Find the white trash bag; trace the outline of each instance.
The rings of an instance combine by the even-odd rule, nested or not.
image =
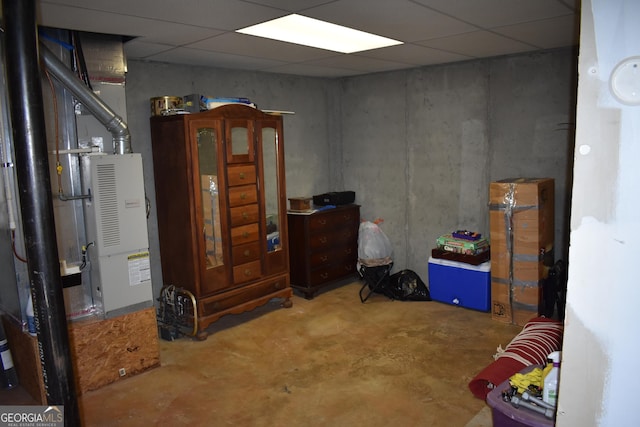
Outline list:
[[[376,223],[368,221],[362,221],[359,227],[358,244],[358,260],[362,265],[369,266],[376,266],[388,264],[392,262],[393,251],[389,239]]]

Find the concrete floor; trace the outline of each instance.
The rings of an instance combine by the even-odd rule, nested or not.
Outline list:
[[[209,339],[201,342],[186,338],[171,342],[160,340],[162,366],[82,395],[78,401],[85,426],[142,426],[168,425],[208,426],[217,425],[256,426],[388,426],[491,426],[490,412],[484,402],[472,396],[466,385],[480,370],[490,363],[498,345],[505,347],[522,328],[493,321],[491,315],[435,302],[407,302],[391,301],[376,293],[363,305],[358,296],[360,281],[340,284],[321,292],[311,301],[295,295],[292,309],[281,308],[276,300],[247,314],[227,316],[209,326]],[[0,400],[20,404],[20,389],[1,392]]]

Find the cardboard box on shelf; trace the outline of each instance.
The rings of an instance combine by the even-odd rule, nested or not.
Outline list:
[[[490,237],[492,257],[492,318],[499,321],[521,325],[539,314],[539,307],[542,301],[542,286],[554,261],[553,249],[554,237],[554,180],[550,178],[518,178],[498,181],[490,183]]]

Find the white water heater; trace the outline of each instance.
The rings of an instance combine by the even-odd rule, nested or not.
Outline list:
[[[85,200],[85,214],[87,233],[86,257],[89,263],[92,293],[95,308],[103,313],[108,318],[153,306],[147,223],[142,161],[139,153],[116,155],[91,155],[84,158],[84,171],[87,185],[86,191],[91,197]]]

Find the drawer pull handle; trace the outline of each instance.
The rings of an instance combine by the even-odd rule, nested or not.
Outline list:
[[[318,240],[320,240],[320,242],[324,244],[327,243],[327,239],[326,237],[322,237]]]
[[[241,179],[245,179],[245,174],[244,172],[240,172],[239,174],[239,178]]]
[[[251,251],[249,250],[245,250],[244,252],[244,256],[247,257],[249,257],[251,253]]]
[[[328,256],[325,255],[321,257],[321,261],[326,262],[328,260]]]
[[[242,215],[243,219],[247,219],[249,215],[248,214],[247,212],[243,212]]]
[[[244,238],[248,238],[249,237],[249,233],[246,231],[242,233],[242,237]]]
[[[326,280],[329,276],[328,273],[322,273],[320,276],[321,278]]]
[[[252,274],[252,270],[250,269],[246,269],[244,270],[244,274],[246,277],[250,277]]]
[[[320,223],[318,224],[324,225],[328,224],[327,223],[326,219],[321,219],[317,221]]]
[[[247,196],[247,194],[245,193],[241,193],[240,195],[240,199],[243,200],[245,200]]]

